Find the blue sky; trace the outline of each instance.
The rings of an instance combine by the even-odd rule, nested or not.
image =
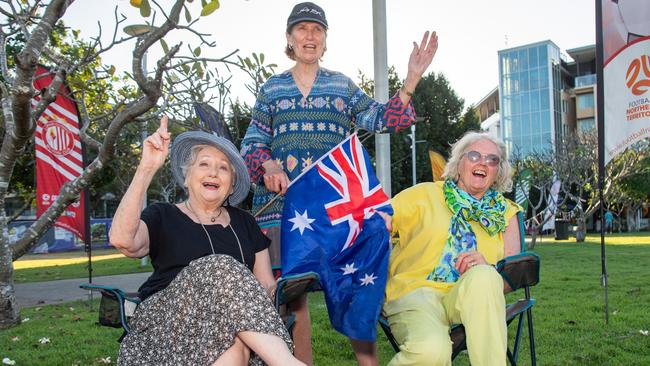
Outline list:
[[[498,84],[497,50],[550,39],[563,50],[595,44],[595,4],[593,0],[489,0],[387,0],[388,64],[395,65],[400,76],[405,77],[408,58],[413,41],[419,41],[423,32],[429,29],[438,31],[440,47],[429,71],[444,72],[459,96],[466,100],[466,105],[477,102]],[[243,56],[254,52],[263,52],[267,59],[279,65],[278,72],[290,68],[292,63],[284,54],[286,19],[291,9],[298,1],[276,0],[221,0],[221,7],[215,13],[199,22],[196,29],[210,34],[217,46],[211,50],[204,49],[201,56],[220,57],[237,48]],[[315,2],[324,8],[329,22],[328,47],[322,66],[345,73],[357,82],[358,69],[373,77],[372,0],[321,0]],[[82,30],[83,37],[90,37],[97,34],[97,21],[101,21],[105,33],[110,32],[113,19],[113,9],[117,5],[122,13],[129,17],[128,25],[144,21],[126,0],[78,1],[73,3],[64,18],[69,26]],[[130,46],[118,47],[103,58],[106,63],[114,64],[120,72],[130,68]],[[245,76],[235,73],[233,79],[233,95],[252,103],[253,97],[242,85]],[[168,43],[187,39],[187,34],[170,36]],[[157,52],[153,50],[148,58],[152,64]],[[196,0],[190,5],[196,7],[200,2]],[[172,0],[160,0],[164,5]]]

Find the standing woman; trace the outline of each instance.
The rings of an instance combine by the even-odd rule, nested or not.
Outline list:
[[[118,365],[261,365],[303,365],[291,355],[289,335],[266,293],[274,287],[267,247],[270,241],[261,232],[251,215],[230,205],[240,203],[249,192],[250,182],[244,162],[233,144],[224,138],[197,131],[183,133],[175,139],[171,148],[171,164],[174,177],[188,192],[187,200],[178,204],[158,203],[148,206],[141,214],[141,209],[149,184],[166,159],[170,144],[170,135],[167,130],[167,117],[163,117],[159,129],[144,141],[141,159],[131,183],[117,209],[110,232],[110,242],[129,258],[150,255],[154,272],[138,290],[142,300],[130,322],[131,330],[121,343]]]
[[[320,67],[320,61],[326,50],[328,23],[322,8],[310,2],[304,2],[294,7],[287,21],[285,54],[296,63],[291,69],[270,78],[260,90],[252,114],[252,119],[242,144],[242,152],[252,180],[256,184],[253,202],[253,213],[266,205],[277,193],[284,194],[290,181],[349,135],[353,121],[358,128],[374,132],[396,132],[415,123],[415,112],[411,102],[412,93],[433,58],[438,46],[436,33],[425,33],[420,44],[413,42],[413,50],[409,59],[407,77],[401,89],[385,104],[378,103],[367,95],[346,75]],[[294,331],[295,355],[304,362],[312,364],[310,321],[307,306],[307,296],[303,296],[290,305],[297,315]],[[280,227],[283,199],[278,199],[257,218],[258,224],[272,240],[270,250],[272,265],[280,264]],[[373,343],[351,340],[360,365],[378,364]]]

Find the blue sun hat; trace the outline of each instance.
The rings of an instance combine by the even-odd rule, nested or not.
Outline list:
[[[170,156],[172,171],[174,177],[180,186],[184,186],[185,178],[181,168],[190,157],[192,148],[197,145],[206,145],[214,147],[224,153],[234,168],[233,174],[235,179],[233,193],[229,196],[227,201],[231,205],[237,205],[243,201],[247,196],[249,192],[251,183],[247,168],[243,159],[234,144],[226,138],[202,131],[192,131],[182,133],[173,140]]]
[[[290,33],[293,26],[301,22],[315,22],[320,24],[326,29],[328,29],[328,23],[325,14],[324,10],[319,6],[311,2],[303,2],[295,5],[289,16],[287,20],[287,33]]]

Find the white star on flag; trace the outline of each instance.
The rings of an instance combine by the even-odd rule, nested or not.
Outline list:
[[[359,269],[354,267],[354,262],[350,263],[352,264],[346,264],[345,267],[343,267],[339,268],[343,271],[343,275],[345,275],[352,274],[358,270]]]
[[[376,275],[375,277],[373,272],[370,276],[366,273],[363,279],[360,279],[361,282],[363,286],[366,286],[370,284],[374,285],[374,280],[378,278]]]
[[[301,235],[303,235],[305,229],[313,230],[310,224],[316,220],[308,217],[307,210],[305,210],[303,214],[299,214],[296,210],[295,213],[295,217],[288,220],[293,223],[293,225],[290,231],[294,231],[295,229],[299,230]]]

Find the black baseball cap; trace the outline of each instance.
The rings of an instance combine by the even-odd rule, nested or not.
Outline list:
[[[328,25],[326,17],[323,9],[319,6],[311,2],[303,2],[295,5],[289,16],[287,20],[287,33],[290,33],[292,27],[298,23],[306,21],[311,22],[315,22],[320,24],[328,30]]]

